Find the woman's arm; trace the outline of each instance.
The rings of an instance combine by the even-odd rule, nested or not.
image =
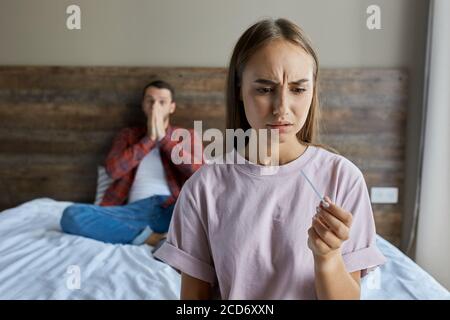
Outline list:
[[[360,271],[349,273],[346,270],[342,257],[340,253],[326,258],[317,256],[314,257],[315,265],[315,286],[318,299],[336,299],[340,300],[345,299],[347,300],[360,299]]]
[[[181,300],[208,300],[212,298],[211,285],[207,282],[198,279],[190,276],[182,272],[181,292],[180,297]]]

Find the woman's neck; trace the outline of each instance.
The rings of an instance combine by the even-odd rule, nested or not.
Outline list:
[[[260,151],[258,148],[256,154],[252,156],[249,151],[249,144],[246,145],[244,150],[238,150],[239,154],[249,161],[261,165],[283,165],[293,161],[298,158],[304,153],[307,148],[307,146],[303,144],[295,138],[295,141],[291,141],[281,142],[278,145],[278,150],[272,150],[269,144],[266,150],[263,155],[260,155]],[[257,144],[257,145],[259,149],[259,144]],[[265,153],[266,157],[263,157]]]
[[[288,144],[289,143],[280,143],[279,152],[279,164],[282,165],[290,162],[295,160],[301,156],[306,150],[307,146],[303,144],[299,141],[296,138],[296,142]]]

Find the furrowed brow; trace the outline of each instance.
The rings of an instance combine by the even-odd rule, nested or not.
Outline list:
[[[254,82],[256,83],[270,85],[275,85],[279,84],[279,82],[267,79],[259,78],[261,79],[256,79]],[[307,79],[298,79],[300,80],[293,81],[288,84],[300,85],[304,83],[310,81]]]

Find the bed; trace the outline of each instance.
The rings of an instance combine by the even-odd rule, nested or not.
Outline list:
[[[179,299],[180,276],[174,269],[152,257],[152,247],[145,245],[139,246],[107,244],[86,238],[61,233],[59,222],[62,211],[72,202],[58,201],[48,198],[39,198],[10,209],[4,210],[0,215],[0,299],[144,299]],[[378,236],[377,240],[379,247],[388,260],[386,264],[372,272],[362,280],[362,299],[450,299],[450,293],[426,272],[387,241]]]

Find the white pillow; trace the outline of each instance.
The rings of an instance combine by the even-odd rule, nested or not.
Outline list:
[[[104,166],[98,166],[97,171],[98,171],[96,195],[94,204],[98,206],[101,202],[103,198],[106,191],[112,183],[113,179],[109,177]]]

